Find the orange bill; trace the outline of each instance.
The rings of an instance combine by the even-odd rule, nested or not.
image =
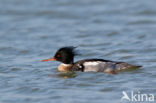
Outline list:
[[[56,61],[56,59],[54,58],[51,58],[42,60],[43,61]]]

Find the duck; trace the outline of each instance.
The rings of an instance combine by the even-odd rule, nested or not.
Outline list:
[[[134,65],[124,62],[114,61],[102,59],[96,58],[86,59],[80,60],[76,62],[74,62],[74,57],[78,55],[77,51],[75,51],[75,48],[77,47],[71,46],[65,46],[67,47],[63,47],[57,50],[55,54],[52,58],[40,60],[44,62],[49,61],[58,61],[62,63],[58,66],[58,71],[61,72],[67,72],[71,71],[73,72],[77,71],[88,72],[103,72],[111,74],[116,74],[118,70],[119,71],[125,70],[131,68],[139,68],[143,66]]]

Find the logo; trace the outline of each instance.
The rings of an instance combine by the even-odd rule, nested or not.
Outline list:
[[[128,101],[136,101],[141,102],[145,101],[149,102],[153,102],[155,100],[154,96],[155,98],[154,94],[144,94],[146,93],[143,94],[139,91],[134,93],[132,90],[129,94],[129,95],[124,91],[122,91],[123,97],[122,95],[121,101],[127,100]]]

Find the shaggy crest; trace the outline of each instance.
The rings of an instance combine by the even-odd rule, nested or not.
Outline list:
[[[66,46],[68,47],[63,47],[58,50],[57,52],[59,52],[63,51],[69,53],[74,56],[79,55],[76,50],[75,52],[75,49],[78,47],[70,46]]]
[[[56,53],[54,57],[57,61],[60,61],[66,64],[70,64],[73,63],[74,59],[74,56],[78,55],[78,53],[76,53],[75,48],[77,47],[69,46],[67,47],[63,47],[59,49]]]

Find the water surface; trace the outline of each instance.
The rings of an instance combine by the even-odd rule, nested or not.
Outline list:
[[[126,91],[128,93],[131,91],[152,94],[156,94],[156,87],[155,89],[156,81],[156,63],[156,39],[156,28],[156,0],[75,0],[2,0],[0,2],[0,72],[0,102],[3,103],[88,103],[121,103],[122,91]],[[129,63],[142,65],[143,68],[136,70],[124,72],[115,75],[111,75],[103,73],[89,73],[77,72],[74,74],[61,74],[57,72],[58,62],[41,62],[40,60],[53,56],[57,49],[63,46],[70,46],[68,45],[79,46],[77,48],[82,55],[75,58],[75,61],[87,58],[100,58],[119,61],[124,61]]]

